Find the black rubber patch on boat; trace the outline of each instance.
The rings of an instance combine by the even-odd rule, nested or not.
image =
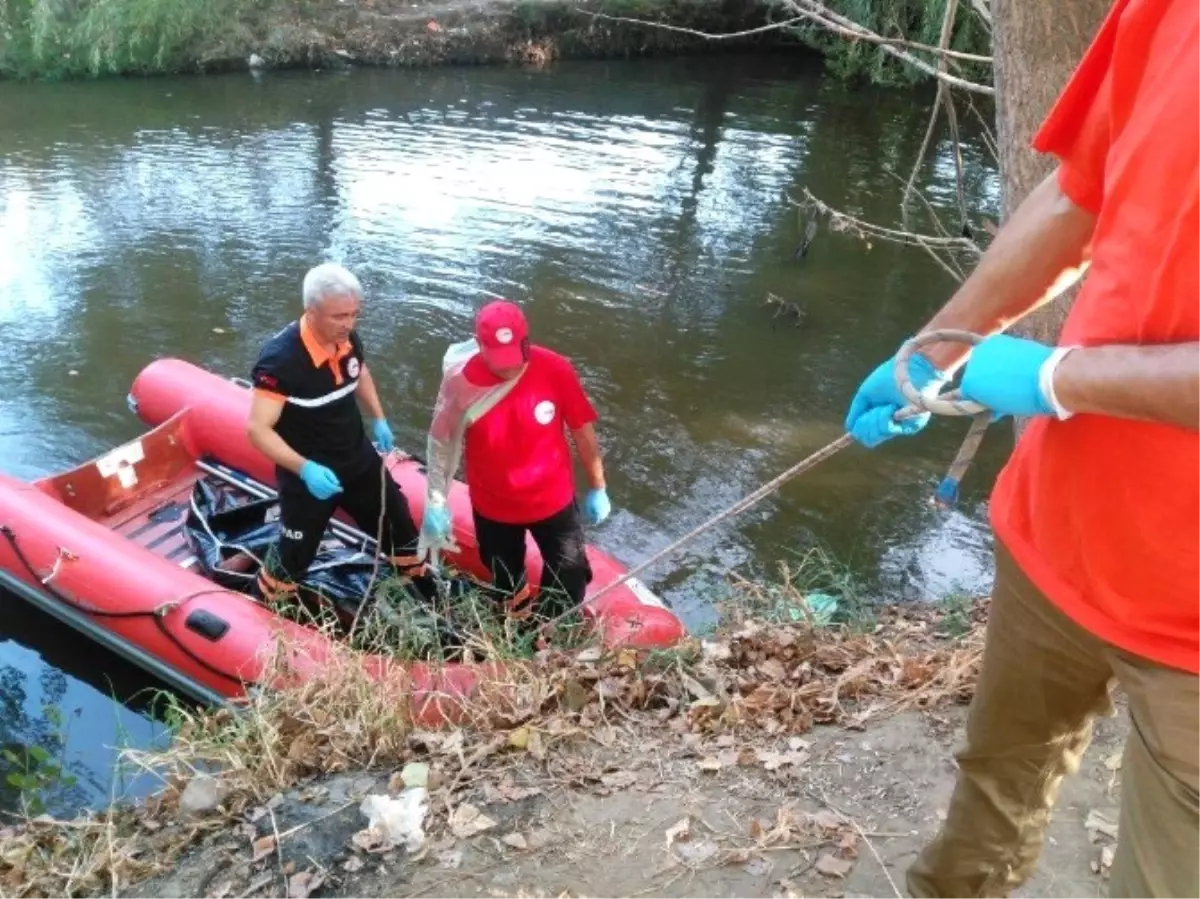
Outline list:
[[[176,501],[172,501],[154,510],[147,516],[147,520],[155,524],[159,524],[171,521],[179,521],[184,515],[186,508],[184,504]]]
[[[228,631],[230,626],[228,622],[211,612],[202,609],[198,609],[191,612],[188,616],[185,623],[188,628],[211,641],[217,641]]]

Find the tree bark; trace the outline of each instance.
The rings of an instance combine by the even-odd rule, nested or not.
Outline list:
[[[1056,0],[1052,3],[1035,0],[992,0],[994,77],[996,92],[997,136],[1002,183],[1002,216],[1006,219],[1033,188],[1048,174],[1055,164],[1053,158],[1036,153],[1030,147],[1031,139],[1082,57],[1109,8],[1111,0]],[[1055,343],[1077,292],[1077,285],[1010,329],[1017,334],[1051,344]],[[1018,437],[1025,423],[1018,419],[1015,424]]]
[[[1030,141],[1075,68],[1107,12],[1111,0],[1058,0],[1048,3],[1025,0],[992,0],[994,76],[996,89],[996,118],[1002,180],[1002,217],[1007,218],[1031,190],[1048,174],[1055,164],[1053,158],[1033,152]],[[1056,340],[1076,290],[1071,290],[1026,319],[1014,331],[1048,342]]]

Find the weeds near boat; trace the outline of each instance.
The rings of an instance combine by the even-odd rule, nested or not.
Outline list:
[[[595,645],[552,646],[523,657],[480,636],[481,655],[504,660],[465,697],[441,697],[444,711],[459,724],[435,732],[414,727],[410,675],[401,664],[370,673],[351,646],[338,646],[321,676],[278,691],[257,690],[228,708],[195,710],[177,703],[171,712],[175,739],[165,751],[125,751],[126,761],[162,779],[162,789],[147,802],[64,823],[43,817],[0,830],[0,892],[27,896],[88,894],[118,890],[173,865],[184,849],[211,834],[240,842],[258,879],[281,877],[279,848],[296,830],[275,827],[275,807],[286,791],[316,797],[327,775],[368,774],[394,791],[404,786],[403,769],[421,768],[429,794],[428,838],[431,852],[451,851],[470,820],[481,826],[479,804],[513,801],[557,789],[618,789],[638,779],[619,767],[596,768],[583,754],[602,744],[614,759],[638,759],[642,746],[654,741],[706,777],[727,767],[777,773],[802,768],[806,758],[803,735],[818,723],[860,728],[873,718],[912,708],[930,709],[970,698],[981,655],[984,604],[973,606],[963,638],[947,640],[947,615],[962,617],[962,610],[879,608],[871,634],[845,625],[816,626],[785,611],[805,604],[801,573],[816,577],[819,554],[784,584],[759,590],[768,610],[785,610],[782,622],[754,619],[743,603],[740,614],[705,639],[694,638],[668,651],[605,650]],[[198,807],[183,801],[190,785],[210,777],[217,782],[212,804]],[[356,799],[331,811],[350,809]]]

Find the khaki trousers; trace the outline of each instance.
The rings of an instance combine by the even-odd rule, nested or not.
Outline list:
[[[1123,754],[1119,831],[1109,887],[1111,896],[1200,896],[1198,813],[1198,677],[1160,665],[1122,651],[1088,633],[1053,606],[1025,576],[1002,545],[996,544],[996,570],[982,668],[966,726],[966,745],[957,755],[959,773],[943,829],[906,873],[911,896],[1005,896],[1031,876],[1041,851],[1045,832],[1063,775],[1076,772],[1091,738],[1094,717],[1113,714],[1110,692],[1118,683],[1127,694],[1132,726]]]

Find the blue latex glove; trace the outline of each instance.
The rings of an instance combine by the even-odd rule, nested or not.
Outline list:
[[[584,504],[585,518],[588,524],[595,525],[599,524],[607,518],[611,511],[611,504],[605,488],[591,490],[587,493]]]
[[[309,460],[304,463],[299,472],[300,477],[311,494],[320,500],[328,499],[343,489],[335,473],[327,467]]]
[[[385,453],[393,450],[395,445],[393,433],[386,419],[383,418],[373,419],[372,426],[373,442],[377,449]]]
[[[1041,367],[1053,352],[1053,348],[1034,341],[1000,334],[987,338],[972,349],[963,372],[960,388],[962,395],[991,409],[997,418],[1007,416],[1055,415],[1055,410],[1040,388],[1039,379]]]
[[[442,541],[450,536],[451,526],[451,520],[448,510],[443,506],[427,506],[424,512],[421,529],[428,535]]]
[[[891,420],[898,410],[909,405],[895,383],[895,356],[877,367],[863,382],[854,396],[845,421],[845,428],[859,443],[872,448],[896,436],[916,434],[928,423],[932,413],[925,413],[897,422]],[[922,354],[914,353],[910,358],[908,368],[911,381],[916,390],[934,392],[947,380],[944,374],[936,370]]]

